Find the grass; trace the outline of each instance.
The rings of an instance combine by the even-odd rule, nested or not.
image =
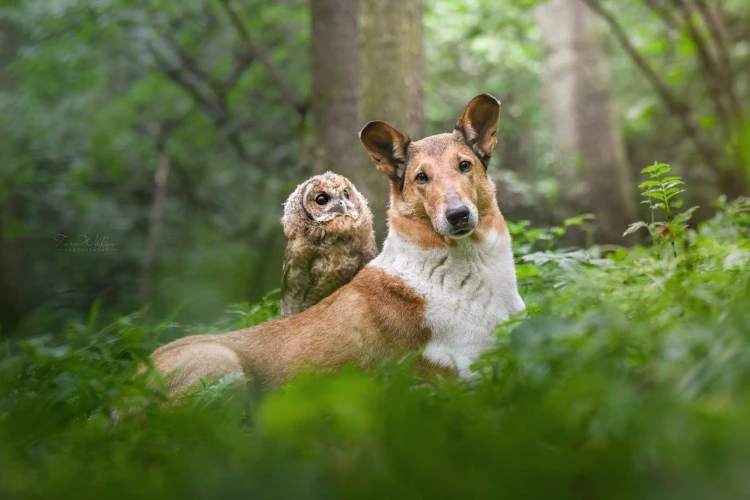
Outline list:
[[[721,201],[719,215],[695,229],[667,232],[668,241],[602,255],[596,246],[586,250],[550,250],[562,230],[529,231],[523,224],[509,226],[515,235],[522,295],[529,306],[528,316],[497,327],[498,348],[477,363],[482,373],[474,383],[417,380],[408,369],[413,357],[366,373],[347,368],[334,376],[302,375],[277,392],[247,399],[233,396],[225,382],[207,386],[176,410],[163,410],[164,395],[147,388],[135,370],[158,342],[192,332],[195,328],[167,323],[145,328],[136,314],[105,326],[98,325],[96,306],[88,322],[73,324],[61,332],[18,342],[5,341],[0,359],[0,495],[4,498],[421,498],[748,498],[750,494],[750,224],[750,200]],[[247,326],[277,314],[273,295],[257,306],[237,305],[210,329],[221,330]],[[115,424],[112,411],[136,396],[147,400],[144,416],[126,415]],[[655,225],[648,230],[655,239],[664,234]]]

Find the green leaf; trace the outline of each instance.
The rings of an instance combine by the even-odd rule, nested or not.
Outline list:
[[[578,226],[582,225],[585,221],[592,220],[595,218],[593,214],[582,214],[574,217],[566,218],[563,223],[565,227],[569,227]]]
[[[623,237],[629,236],[629,235],[633,234],[642,228],[648,228],[648,224],[644,222],[640,221],[639,221],[629,225],[627,229],[623,234]]]
[[[659,187],[660,186],[660,182],[656,180],[648,180],[643,182],[638,185],[639,189],[643,190],[649,188],[655,187]]]
[[[641,194],[644,196],[660,200],[664,200],[664,195],[665,194],[660,191],[647,191]]]
[[[641,173],[649,174],[651,178],[656,178],[661,176],[671,171],[671,167],[669,165],[661,163],[656,163],[652,165],[641,170]]]

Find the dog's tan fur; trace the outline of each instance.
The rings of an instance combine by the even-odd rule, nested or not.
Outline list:
[[[365,268],[349,284],[306,311],[285,319],[267,322],[252,328],[219,335],[201,335],[185,337],[157,349],[152,356],[155,365],[163,373],[172,374],[168,384],[171,391],[178,391],[196,384],[200,378],[215,380],[226,374],[240,372],[269,388],[285,382],[295,371],[306,368],[324,371],[333,371],[346,364],[366,369],[380,360],[396,357],[417,350],[429,340],[429,332],[420,326],[425,305],[423,300],[401,282],[378,269]]]
[[[383,360],[394,359],[425,347],[431,339],[431,331],[424,326],[426,301],[399,278],[377,267],[369,266],[362,270],[351,282],[308,310],[285,319],[267,322],[252,328],[219,335],[200,335],[183,338],[157,349],[152,355],[154,366],[168,377],[170,393],[177,394],[198,383],[200,379],[216,380],[227,374],[239,372],[267,387],[282,385],[298,370],[307,368],[322,371],[334,371],[347,364],[366,369]],[[495,99],[485,95],[473,99],[458,121],[455,132],[428,137],[414,143],[383,122],[370,122],[362,132],[362,140],[379,169],[391,178],[391,205],[388,215],[390,231],[424,249],[441,248],[456,244],[455,240],[435,230],[436,220],[452,199],[476,206],[478,216],[476,227],[468,237],[479,242],[491,232],[508,232],[496,201],[494,184],[486,173],[486,164],[496,141],[497,115],[499,108]],[[422,358],[418,364],[425,371],[447,373],[451,370]],[[431,178],[428,184],[416,183],[415,178],[422,171]],[[468,161],[473,166],[469,172],[459,172],[458,163]]]

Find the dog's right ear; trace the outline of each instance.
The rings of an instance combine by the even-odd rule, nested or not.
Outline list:
[[[410,141],[409,137],[382,121],[371,121],[360,131],[360,138],[367,151],[376,164],[378,170],[386,174],[395,185],[402,186],[406,167],[407,151]]]

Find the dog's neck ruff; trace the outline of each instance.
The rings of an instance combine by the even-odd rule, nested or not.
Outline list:
[[[508,233],[490,230],[480,242],[467,237],[456,241],[454,246],[426,250],[412,244],[391,229],[386,239],[381,254],[369,264],[399,278],[427,302],[422,324],[431,331],[431,338],[422,355],[437,365],[456,368],[461,377],[471,376],[470,366],[480,354],[492,349],[495,345],[493,330],[498,323],[508,320],[510,316],[523,310],[525,306],[517,290],[514,262]]]

